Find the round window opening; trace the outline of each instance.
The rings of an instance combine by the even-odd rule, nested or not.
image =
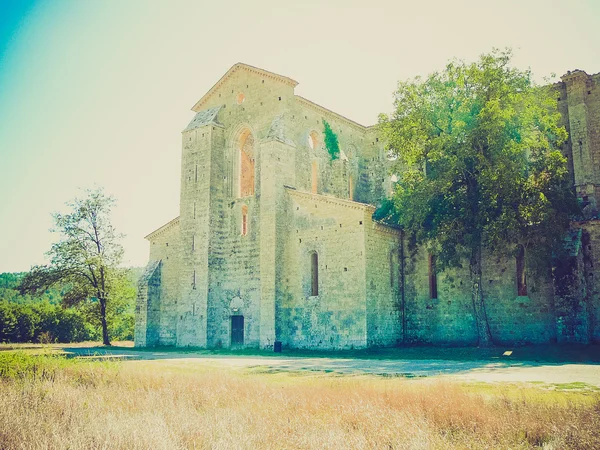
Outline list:
[[[239,93],[236,98],[237,104],[240,105],[244,102],[245,98],[245,95],[243,93]]]
[[[312,149],[313,150],[317,148],[318,144],[318,136],[316,132],[314,131],[313,131],[309,134],[308,139],[308,144],[311,150]]]

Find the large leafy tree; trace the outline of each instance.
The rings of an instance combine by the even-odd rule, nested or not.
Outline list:
[[[120,243],[121,235],[116,232],[110,221],[110,213],[115,199],[105,195],[101,189],[87,190],[85,198],[76,198],[67,204],[72,211],[67,214],[54,214],[55,227],[53,231],[60,234],[60,239],[53,245],[48,253],[50,265],[35,266],[26,274],[20,285],[20,292],[34,294],[47,290],[51,286],[63,285],[64,293],[62,301],[64,306],[77,306],[86,312],[91,321],[100,326],[104,345],[110,345],[109,328],[108,322],[112,313],[122,309],[122,305],[131,295],[131,289],[125,270],[119,267],[123,254],[123,249]]]
[[[568,135],[561,125],[555,97],[551,87],[539,87],[533,83],[530,71],[522,71],[511,66],[511,52],[495,50],[472,63],[457,61],[449,62],[444,70],[426,77],[399,83],[392,115],[380,115],[380,128],[391,156],[397,157],[395,171],[400,177],[386,215],[401,226],[418,243],[434,254],[440,267],[459,266],[468,261],[471,281],[471,294],[480,345],[490,345],[492,340],[486,314],[482,285],[482,249],[509,254],[523,249],[548,255],[568,227],[570,213],[574,211],[574,198],[568,179],[566,160],[558,148]]]

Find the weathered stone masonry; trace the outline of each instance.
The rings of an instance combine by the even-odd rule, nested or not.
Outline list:
[[[275,341],[294,348],[357,348],[394,345],[402,343],[473,344],[477,339],[469,292],[467,271],[456,269],[437,274],[437,295],[431,299],[431,271],[427,253],[407,247],[400,230],[372,221],[375,204],[390,191],[392,184],[387,157],[373,127],[363,126],[294,94],[295,80],[243,64],[235,64],[192,109],[197,113],[182,133],[180,216],[147,236],[150,243],[150,261],[140,281],[136,311],[135,346],[169,345],[207,347],[271,347]],[[574,70],[555,86],[560,110],[571,137],[564,147],[574,184],[589,219],[573,224],[568,257],[555,276],[527,274],[527,295],[517,295],[514,258],[484,258],[484,291],[492,334],[497,342],[587,342],[600,339],[600,299],[596,281],[600,276],[600,222],[595,220],[600,192],[600,76]],[[328,121],[340,140],[341,158],[332,161],[323,144],[323,119]]]

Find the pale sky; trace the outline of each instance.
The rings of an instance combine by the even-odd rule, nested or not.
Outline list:
[[[376,123],[378,113],[390,111],[396,82],[440,70],[451,57],[472,60],[495,47],[513,47],[518,68],[531,68],[538,79],[577,68],[593,73],[600,72],[600,0],[480,0],[304,1],[145,0],[0,0],[0,271],[27,271],[31,265],[45,263],[45,253],[57,236],[49,232],[52,211],[64,210],[64,203],[78,194],[78,188],[102,186],[119,200],[112,222],[124,234],[126,265],[145,266],[148,256],[148,243],[142,237],[179,215],[180,134],[192,117],[191,108],[235,62],[244,62],[298,80],[296,93],[367,126]]]

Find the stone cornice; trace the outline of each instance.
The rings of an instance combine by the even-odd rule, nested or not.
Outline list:
[[[327,195],[319,194],[314,194],[307,192],[299,191],[292,187],[288,186],[284,186],[285,190],[293,197],[301,198],[310,201],[316,201],[320,203],[332,204],[346,207],[358,210],[374,212],[376,208],[372,205],[339,198]]]
[[[180,216],[179,218],[179,216],[152,232],[146,236],[145,237],[146,240],[149,240],[169,230],[174,227],[179,225]]]
[[[295,99],[302,105],[312,109],[324,115],[335,119],[340,120],[358,130],[359,131],[363,132],[370,128],[356,122],[341,115],[330,110],[307,99],[301,96],[295,95]]]
[[[230,68],[215,84],[192,108],[193,111],[197,112],[201,111],[202,107],[206,102],[221,86],[230,76],[239,70],[243,70],[260,75],[260,76],[281,82],[293,88],[297,86],[298,82],[290,78],[252,66],[242,63],[237,63]]]
[[[381,223],[375,222],[373,222],[373,229],[376,231],[388,234],[399,235],[401,235],[401,230]]]

